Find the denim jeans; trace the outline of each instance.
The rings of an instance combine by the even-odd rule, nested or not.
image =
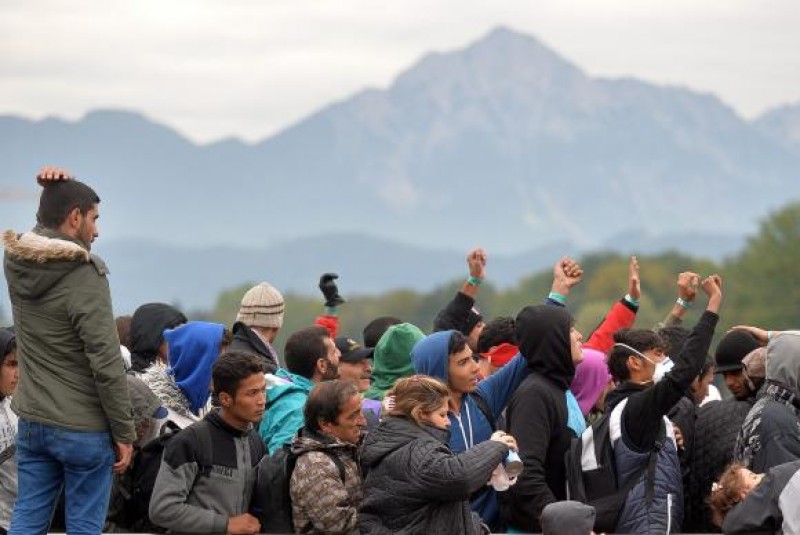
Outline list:
[[[64,488],[66,503],[66,527],[69,534],[97,535],[102,532],[109,502],[115,456],[109,432],[83,432],[27,421],[20,418],[18,424],[17,444],[18,494],[8,535],[33,535],[46,533],[60,490]]]

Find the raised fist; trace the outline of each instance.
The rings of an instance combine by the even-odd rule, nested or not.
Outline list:
[[[320,278],[319,287],[325,299],[325,307],[337,307],[345,303],[345,299],[339,295],[338,287],[335,281],[338,277],[338,275],[334,273],[325,273]]]

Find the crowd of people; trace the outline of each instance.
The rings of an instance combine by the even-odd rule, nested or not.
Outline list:
[[[432,332],[392,316],[375,317],[360,333],[340,333],[339,315],[347,310],[334,273],[324,273],[318,283],[325,302],[314,324],[289,334],[281,351],[274,345],[287,311],[281,291],[264,281],[247,291],[231,326],[189,319],[182,311],[166,303],[144,303],[129,316],[114,318],[105,263],[90,250],[98,235],[99,195],[62,169],[46,167],[36,176],[42,188],[35,229],[4,234],[4,269],[13,311],[13,325],[0,331],[0,535],[31,535],[64,528],[70,534],[170,532],[175,533],[529,533],[588,534],[600,529],[620,533],[800,533],[800,333],[739,326],[726,333],[709,355],[725,292],[719,274],[677,273],[677,300],[660,325],[634,329],[642,292],[637,258],[631,257],[626,281],[620,281],[620,297],[585,338],[577,329],[568,307],[569,293],[583,278],[583,267],[567,256],[554,263],[551,291],[511,317],[484,318],[474,302],[486,275],[487,255],[481,248],[468,253],[466,282],[432,319]],[[694,327],[685,328],[682,317],[705,293],[705,308]],[[730,396],[710,384],[717,375]]]

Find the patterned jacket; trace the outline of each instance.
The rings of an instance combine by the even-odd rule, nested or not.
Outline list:
[[[11,397],[0,398],[0,528],[7,530],[10,524],[11,514],[16,500],[17,490],[17,470],[14,452],[17,430],[17,418],[10,407]]]
[[[357,524],[357,512],[363,498],[363,490],[362,477],[358,466],[357,445],[343,442],[333,437],[302,429],[292,443],[292,452],[299,455],[290,482],[290,492],[294,525],[296,533],[314,533],[347,534],[356,532]],[[345,477],[343,482],[339,469],[330,455],[334,455],[340,460],[344,470]]]

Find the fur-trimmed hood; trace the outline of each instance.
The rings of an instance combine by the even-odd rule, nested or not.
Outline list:
[[[5,268],[8,285],[23,298],[37,298],[45,293],[64,277],[75,269],[90,262],[94,264],[100,274],[107,274],[105,266],[97,257],[93,257],[86,249],[68,237],[48,229],[36,229],[35,231],[18,234],[10,230],[4,232]]]

